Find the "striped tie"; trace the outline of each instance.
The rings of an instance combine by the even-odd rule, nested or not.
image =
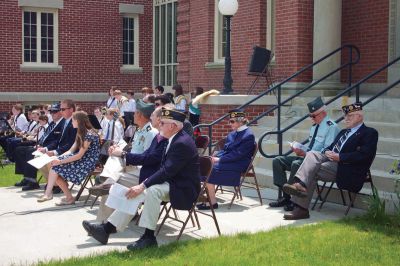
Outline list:
[[[347,138],[348,134],[350,133],[351,129],[347,129],[345,133],[341,136],[335,145],[332,151],[336,153],[339,153],[342,145]]]
[[[42,146],[43,146],[43,143],[45,140],[55,127],[56,125],[56,123],[52,122],[47,129],[40,139],[39,141],[39,145]]]

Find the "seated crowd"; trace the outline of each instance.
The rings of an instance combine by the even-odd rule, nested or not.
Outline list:
[[[44,194],[36,201],[41,202],[52,200],[53,194],[62,191],[65,196],[55,205],[70,205],[76,202],[67,183],[80,184],[101,164],[101,172],[90,192],[101,197],[96,222],[83,221],[82,225],[89,235],[101,243],[106,245],[111,234],[124,230],[140,208],[128,213],[119,208],[126,202],[111,203],[110,189],[121,185],[126,188],[126,199],[136,206],[143,206],[138,226],[145,228],[144,234],[135,242],[126,247],[131,250],[158,245],[154,234],[162,202],[169,202],[176,210],[190,210],[199,197],[201,177],[199,167],[199,155],[194,141],[193,126],[187,119],[186,108],[187,103],[181,85],[176,85],[174,99],[164,93],[164,88],[158,86],[154,89],[143,88],[143,99],[133,100],[133,92],[128,92],[128,97],[123,96],[121,91],[114,87],[109,90],[110,97],[104,108],[95,108],[93,116],[77,109],[73,100],[66,100],[29,111],[27,119],[23,113],[23,107],[18,104],[13,106],[9,125],[16,134],[0,136],[0,144],[9,160],[15,162],[15,173],[23,176],[22,180],[15,184],[25,191],[39,188],[36,168],[29,163],[38,153],[56,157],[39,170],[47,182]],[[336,123],[328,117],[323,100],[319,97],[308,104],[309,115],[313,123],[309,135],[308,145],[301,147],[293,145],[292,150],[295,155],[276,157],[273,161],[273,174],[274,184],[283,190],[283,197],[270,203],[270,207],[284,207],[287,212],[283,219],[303,219],[309,217],[308,208],[318,180],[321,176],[337,182],[338,187],[357,193],[362,187],[367,172],[376,154],[378,131],[363,124],[362,103],[343,106],[346,128],[340,131]],[[213,167],[206,185],[212,206],[206,203],[197,204],[198,210],[218,209],[215,193],[215,186],[240,186],[241,175],[248,167],[255,151],[255,137],[248,125],[248,120],[243,110],[231,110],[228,117],[231,129],[221,150],[212,156]],[[200,111],[197,101],[192,102],[192,111],[189,116],[199,124]],[[200,94],[204,97],[212,93],[196,89],[196,99]],[[286,170],[290,172],[289,180],[286,176]]]

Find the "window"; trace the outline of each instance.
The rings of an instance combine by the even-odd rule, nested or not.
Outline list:
[[[177,76],[177,29],[176,31],[177,23],[177,0],[154,0],[154,17],[153,21],[154,25],[153,36],[154,43],[153,62],[153,85],[162,85],[166,87],[170,87],[176,84]]]
[[[25,9],[23,12],[23,53],[23,66],[58,66],[58,14],[57,10],[45,10]]]
[[[130,17],[123,17],[123,62],[124,67],[139,67],[139,52],[138,54],[139,46],[139,39],[138,41],[139,35],[138,16],[134,15]]]
[[[267,41],[266,39],[267,46],[266,48],[272,51],[273,56],[272,61],[276,60],[275,59],[274,53],[275,54],[275,6],[275,0],[267,0],[267,36]]]
[[[226,18],[225,20],[223,16],[219,11],[218,6],[219,0],[215,0],[215,13],[214,34],[214,62],[223,62],[225,58],[226,42]]]

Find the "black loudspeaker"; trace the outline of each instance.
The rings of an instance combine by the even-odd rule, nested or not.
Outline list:
[[[265,73],[267,64],[269,63],[271,54],[271,51],[262,47],[254,46],[253,49],[253,55],[252,55],[248,71],[250,73],[261,73],[259,74]]]

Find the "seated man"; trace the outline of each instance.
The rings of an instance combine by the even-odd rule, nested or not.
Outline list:
[[[309,213],[308,208],[319,177],[322,176],[327,180],[336,181],[339,188],[348,190],[351,192],[359,192],[363,186],[368,171],[376,154],[378,138],[378,132],[373,128],[367,127],[363,122],[362,103],[356,103],[354,104],[342,107],[345,117],[345,121],[346,128],[341,131],[331,145],[321,153],[314,151],[308,152],[303,162],[295,175],[295,184],[285,184],[283,187],[284,192],[288,194],[293,195],[292,200],[295,206],[293,211],[284,215],[284,219],[289,220],[305,219],[309,217]]]
[[[241,174],[247,170],[254,152],[255,142],[255,137],[251,129],[247,127],[248,121],[244,112],[240,110],[232,110],[229,115],[229,122],[233,131],[228,134],[223,150],[219,151],[216,156],[212,157],[214,164],[213,169],[210,175],[207,186],[211,202],[214,209],[218,208],[218,204],[215,195],[215,185],[232,186],[239,186]],[[202,203],[197,206],[199,210],[207,210],[211,207],[205,204],[207,203]]]
[[[139,224],[139,226],[145,228],[145,232],[139,240],[127,246],[128,250],[133,250],[158,245],[154,233],[157,224],[161,202],[170,200],[172,207],[183,210],[189,210],[197,199],[200,188],[198,153],[193,139],[182,130],[185,114],[174,109],[170,110],[163,108],[161,117],[160,128],[160,132],[162,136],[168,139],[168,144],[162,158],[161,166],[155,173],[145,178],[144,182],[130,188],[126,195],[127,199],[132,199],[137,202],[144,202],[144,206]],[[86,222],[82,223],[87,232],[102,244],[107,244],[110,233],[116,232],[116,228],[123,228],[129,223],[133,216],[120,211],[116,210],[109,218],[107,223],[102,225],[91,224]]]
[[[13,117],[12,122],[10,121],[12,128],[16,134],[18,133],[27,131],[28,127],[28,121],[25,116],[23,112],[23,107],[21,104],[17,104],[12,107],[12,111]],[[0,139],[0,146],[4,149],[2,150],[7,151],[7,145],[6,147],[7,142],[6,142],[8,138],[10,138],[13,136],[1,136]]]
[[[324,104],[320,96],[308,104],[309,116],[314,124],[310,129],[309,140],[307,151],[315,151],[321,152],[333,142],[340,130],[336,123],[328,117]],[[284,184],[287,183],[292,184],[294,176],[303,161],[306,154],[306,151],[292,146],[292,149],[295,155],[287,156],[278,156],[274,158],[272,162],[273,170],[273,176],[274,184],[281,189]],[[290,195],[284,193],[282,198],[269,204],[270,207],[285,207],[285,211],[289,211],[293,210],[293,205],[290,200]],[[287,180],[286,171],[290,171],[289,179]]]

